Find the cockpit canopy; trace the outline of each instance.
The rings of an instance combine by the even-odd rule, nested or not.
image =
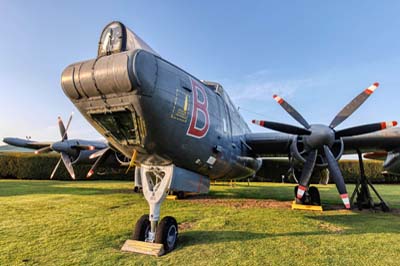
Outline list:
[[[209,81],[203,80],[201,80],[203,84],[204,84],[211,89],[217,93],[221,95],[225,94],[224,93],[224,90],[221,84],[220,84],[216,82]]]
[[[109,55],[126,51],[131,50],[140,49],[145,50],[156,55],[159,55],[136,34],[125,26],[122,22],[114,21],[107,25],[103,30],[100,39],[98,49],[98,57]]]

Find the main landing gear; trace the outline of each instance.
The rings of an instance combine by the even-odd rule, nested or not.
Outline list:
[[[294,192],[296,204],[310,205],[321,206],[321,204],[320,195],[318,190],[317,187],[312,186],[307,189],[309,190],[306,191],[301,199],[296,198],[298,187],[297,185],[294,190]]]
[[[313,210],[322,210],[321,203],[321,201],[319,191],[317,187],[311,186],[305,191],[303,197],[300,199],[297,198],[298,185],[294,187],[294,197],[295,199],[292,204],[292,209]],[[289,176],[290,176],[294,179],[297,184],[299,180],[295,177],[302,174],[299,172],[293,167],[289,169]],[[315,206],[316,208],[313,207]]]
[[[143,165],[135,171],[135,179],[140,178],[143,191],[143,194],[149,205],[150,210],[150,214],[143,214],[137,222],[132,237],[133,240],[143,241],[150,243],[158,243],[163,245],[164,251],[166,253],[171,251],[176,247],[178,238],[178,227],[176,219],[170,216],[167,216],[160,220],[160,206],[165,199],[171,186],[173,170],[173,166],[149,166]]]
[[[359,210],[366,209],[375,209],[376,207],[380,207],[382,211],[387,212],[391,210],[387,204],[379,194],[365,174],[364,165],[363,161],[362,154],[358,149],[357,152],[359,161],[360,175],[357,181],[355,189],[351,196],[350,203],[356,205]],[[380,201],[379,203],[375,203],[371,195],[369,188],[371,188]]]

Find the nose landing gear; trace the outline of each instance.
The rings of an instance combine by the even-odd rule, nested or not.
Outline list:
[[[143,165],[135,172],[136,178],[140,178],[143,190],[143,194],[149,205],[150,213],[140,217],[136,224],[132,237],[133,241],[127,240],[121,250],[135,252],[145,254],[160,256],[171,251],[176,248],[178,237],[178,227],[176,219],[170,216],[166,216],[159,223],[160,215],[160,208],[162,203],[165,199],[171,186],[173,171],[173,166],[147,166]]]

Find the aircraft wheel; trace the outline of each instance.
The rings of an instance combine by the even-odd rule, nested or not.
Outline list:
[[[137,193],[139,193],[139,187],[137,186],[134,187],[134,192]]]
[[[310,187],[308,190],[308,192],[310,196],[310,203],[313,205],[321,205],[320,195],[318,189],[319,188],[314,187]]]
[[[178,199],[184,199],[185,197],[185,193],[182,191],[178,191],[176,194]]]
[[[165,252],[167,253],[171,251],[176,248],[178,237],[178,226],[176,221],[174,217],[169,216],[165,216],[160,222],[157,227],[156,235],[155,238],[155,242],[163,244]]]
[[[133,240],[144,241],[147,237],[150,230],[150,225],[149,216],[150,215],[146,214],[140,217],[135,226],[134,232],[132,236],[132,238]]]

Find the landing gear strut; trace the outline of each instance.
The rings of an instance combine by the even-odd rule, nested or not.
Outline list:
[[[387,204],[379,194],[365,174],[364,165],[363,161],[362,154],[358,149],[357,152],[359,161],[360,175],[358,179],[357,178],[357,183],[354,191],[351,196],[350,203],[356,205],[359,210],[365,209],[374,209],[379,206],[382,210],[382,211],[387,212],[391,210]],[[379,203],[374,203],[373,199],[370,192],[369,187],[371,188],[380,201]],[[354,200],[356,195],[356,200]]]
[[[139,170],[135,172],[135,179],[140,178],[144,196],[149,205],[150,212],[149,215],[145,214],[137,221],[133,236],[133,240],[146,241],[144,242],[164,244],[164,252],[170,252],[176,247],[178,236],[178,226],[175,218],[168,216],[164,217],[159,223],[160,217],[160,208],[162,203],[165,199],[171,186],[173,170],[173,166],[150,166],[142,165]]]
[[[140,169],[139,167],[135,167],[134,184],[134,190],[133,188],[134,193],[142,193],[142,182],[140,173]]]

